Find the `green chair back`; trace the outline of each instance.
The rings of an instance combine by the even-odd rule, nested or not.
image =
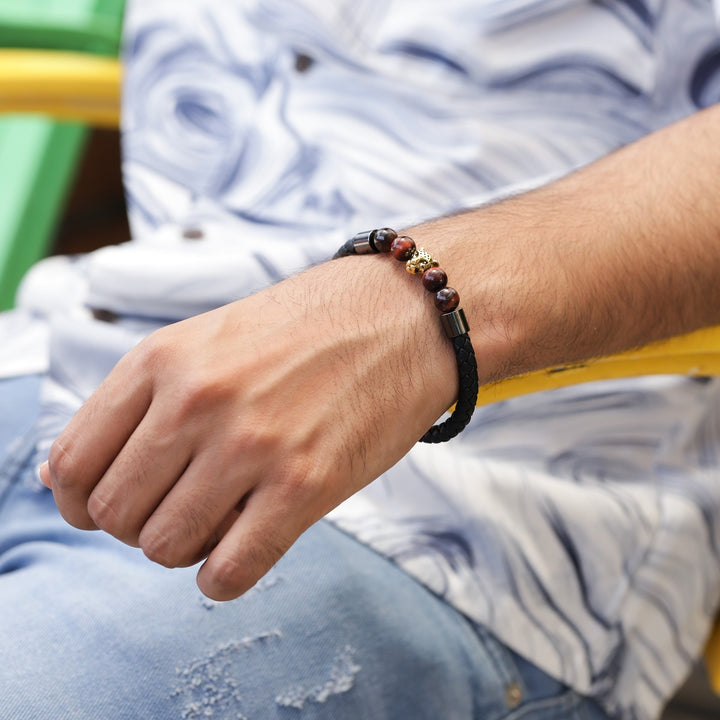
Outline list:
[[[0,118],[0,310],[12,307],[19,282],[29,267],[47,253],[85,144],[88,128],[78,123],[56,121],[38,116],[7,115]],[[0,47],[70,50],[105,55],[117,55],[119,49],[125,0],[0,0]]]

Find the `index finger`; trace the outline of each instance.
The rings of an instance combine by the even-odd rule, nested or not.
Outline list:
[[[69,524],[82,529],[97,529],[87,511],[87,503],[89,496],[148,410],[152,397],[152,375],[139,368],[131,350],[117,365],[71,420],[51,447],[45,473],[61,514]]]

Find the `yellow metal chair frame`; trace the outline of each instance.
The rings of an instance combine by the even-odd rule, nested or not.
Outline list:
[[[118,126],[120,114],[121,67],[118,60],[60,51],[40,51],[0,50],[0,112],[17,111],[42,113],[58,118],[77,120],[90,125]],[[653,374],[676,374],[703,376],[720,374],[720,325],[651,344],[639,349],[564,366],[554,367],[514,377],[481,388],[478,405],[487,404],[534,392],[552,389],[590,381]],[[705,656],[714,688],[720,694],[720,622],[715,628],[707,647]]]
[[[66,51],[50,51],[6,49],[0,51],[0,112],[27,113],[37,113],[51,116],[56,119],[81,121],[89,125],[115,127],[119,124],[120,106],[121,65],[118,59]]]

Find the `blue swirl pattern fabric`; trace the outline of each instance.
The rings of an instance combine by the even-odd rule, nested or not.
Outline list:
[[[125,350],[151,329],[253,292],[327,256],[348,236],[365,227],[403,225],[547,182],[683,116],[720,100],[720,41],[711,0],[341,0],[139,1],[130,2],[126,27],[126,74],[123,113],[124,169],[134,240],[83,258],[45,261],[28,275],[17,312],[0,317],[0,327],[12,330],[14,340],[0,352],[0,371],[15,372],[21,352],[47,371],[37,459],[45,455],[52,439]],[[331,513],[330,520],[385,555],[539,667],[600,702],[614,717],[650,720],[681,681],[701,648],[720,598],[720,385],[717,380],[658,377],[600,383],[507,401],[478,411],[467,431],[447,446],[418,446],[386,474]],[[91,308],[113,312],[116,323],[97,322]]]

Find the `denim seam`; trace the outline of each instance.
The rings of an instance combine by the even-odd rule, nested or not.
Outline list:
[[[505,685],[518,680],[518,673],[514,664],[501,645],[489,631],[480,625],[473,624],[475,632],[486,651],[492,663],[499,678]]]

